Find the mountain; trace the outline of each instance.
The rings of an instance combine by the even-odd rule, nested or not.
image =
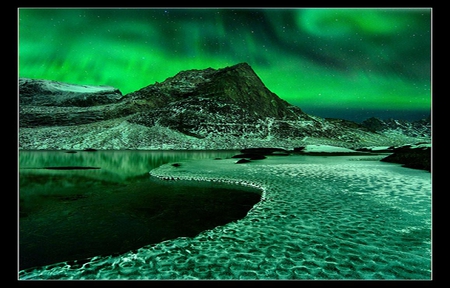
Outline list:
[[[372,117],[362,122],[362,125],[367,128],[371,131],[380,133],[396,135],[395,134],[401,135],[405,135],[411,137],[431,137],[431,117],[429,117],[415,121],[409,122],[411,121],[391,119],[382,120],[378,118]]]
[[[122,93],[117,89],[109,86],[97,86],[77,85],[45,80],[38,80],[23,78],[19,78],[19,127],[41,127],[75,125],[84,124],[116,117],[119,115],[128,113],[121,113],[122,105],[118,105],[121,101],[123,97]]]
[[[182,71],[160,83],[155,83],[134,92],[124,95],[116,88],[108,86],[98,86],[76,85],[47,80],[19,79],[19,149],[84,149],[90,147],[98,149],[239,149],[247,147],[276,147],[291,148],[309,144],[327,144],[348,147],[357,147],[375,145],[397,145],[414,142],[417,136],[399,135],[393,138],[369,125],[363,125],[340,119],[326,119],[306,114],[299,107],[291,105],[270,91],[247,63],[242,63],[219,69],[188,70]]]

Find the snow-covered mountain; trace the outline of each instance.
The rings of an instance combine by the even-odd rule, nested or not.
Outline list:
[[[19,149],[83,149],[91,147],[98,149],[240,149],[246,147],[280,147],[290,149],[307,144],[327,144],[345,147],[358,147],[378,145],[398,145],[430,140],[430,134],[423,131],[419,134],[411,134],[407,128],[392,136],[390,132],[344,120],[338,119],[326,119],[306,114],[299,108],[281,99],[267,88],[249,65],[244,62],[236,65],[219,69],[211,69],[182,71],[160,83],[153,84],[124,96],[119,90],[108,86],[89,86],[75,85],[45,80],[19,79]]]

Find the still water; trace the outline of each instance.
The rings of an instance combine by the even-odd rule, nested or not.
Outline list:
[[[236,155],[238,151],[223,150],[217,151],[82,151],[19,151],[19,270],[65,261],[78,260],[100,255],[107,255],[121,253],[154,243],[183,236],[192,237],[203,231],[244,217],[249,210],[261,199],[259,190],[222,184],[181,181],[162,181],[149,176],[150,170],[163,164],[190,159],[223,159]]]

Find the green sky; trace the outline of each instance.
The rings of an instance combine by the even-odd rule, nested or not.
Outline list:
[[[125,94],[170,77],[181,70],[225,67],[242,62],[248,62],[271,91],[310,114],[325,117],[336,117],[359,121],[372,116],[383,118],[416,119],[430,115],[431,105],[431,9],[171,9],[30,9],[20,8],[19,13],[19,77],[55,80],[78,84],[107,85],[117,87]]]

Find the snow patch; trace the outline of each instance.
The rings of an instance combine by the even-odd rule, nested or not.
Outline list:
[[[53,92],[58,92],[65,91],[63,92],[85,93],[93,93],[111,91],[111,92],[116,90],[117,89],[111,86],[101,86],[83,85],[79,85],[63,83],[55,82],[46,82],[45,85],[46,89]]]
[[[422,149],[431,148],[432,146],[432,144],[430,143],[419,143],[421,144],[417,144],[411,145],[411,147],[409,148],[414,149]]]
[[[368,148],[372,151],[382,151],[390,149],[391,146],[375,146],[374,147],[370,147]]]

